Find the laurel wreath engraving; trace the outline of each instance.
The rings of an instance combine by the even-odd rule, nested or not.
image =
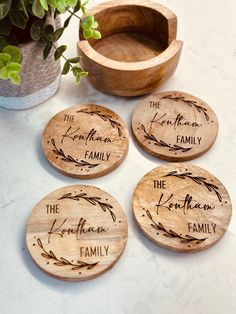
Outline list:
[[[116,128],[118,132],[119,137],[123,136],[122,135],[121,126],[121,124],[116,121],[112,119],[112,116],[103,114],[99,110],[89,111],[87,109],[83,109],[83,110],[76,111],[76,113],[84,113],[93,116],[95,115],[99,117],[104,121],[109,121],[110,124],[112,128]]]
[[[191,147],[185,148],[175,144],[174,145],[168,144],[162,140],[158,140],[153,134],[148,134],[148,132],[146,130],[144,125],[142,123],[141,125],[141,129],[142,129],[144,133],[144,137],[149,140],[155,143],[153,144],[159,147],[165,147],[169,149],[169,151],[176,151],[187,152],[191,150],[193,148]]]
[[[110,214],[114,223],[116,220],[116,216],[112,210],[113,206],[107,203],[101,201],[101,198],[96,196],[92,197],[87,196],[87,193],[81,193],[73,196],[72,193],[67,193],[58,199],[58,200],[67,199],[71,199],[77,201],[78,201],[81,199],[82,199],[88,202],[93,205],[99,205],[101,209],[105,212],[108,211]]]
[[[83,268],[87,268],[87,270],[89,270],[95,267],[99,262],[93,263],[88,263],[77,260],[76,262],[77,263],[71,262],[63,257],[58,258],[51,250],[48,253],[43,246],[42,242],[38,237],[37,242],[38,246],[43,250],[43,253],[40,255],[46,259],[50,260],[50,259],[55,261],[54,264],[54,265],[59,266],[70,266],[71,268],[71,270],[77,270]]]
[[[162,231],[164,232],[163,235],[164,236],[168,238],[176,238],[180,239],[180,242],[183,243],[190,243],[195,242],[195,244],[200,244],[206,240],[208,238],[202,238],[200,239],[186,234],[184,237],[182,234],[179,234],[174,231],[170,229],[168,230],[159,222],[155,222],[151,214],[147,209],[146,211],[147,217],[150,219],[152,223],[151,222],[150,226],[157,231]],[[159,234],[158,232],[157,234]]]
[[[212,190],[216,194],[219,201],[222,202],[222,198],[221,194],[217,191],[218,189],[218,187],[214,184],[207,182],[205,177],[199,176],[193,176],[191,172],[179,173],[176,171],[172,171],[163,177],[173,176],[182,179],[188,178],[195,182],[196,183],[200,185],[204,185],[208,190],[208,191],[212,192]]]
[[[84,160],[81,160],[79,161],[73,158],[72,156],[68,155],[67,156],[61,148],[57,148],[54,138],[53,139],[52,137],[51,142],[54,148],[53,151],[54,154],[61,157],[61,161],[62,160],[65,162],[75,163],[75,167],[88,167],[89,169],[97,167],[99,164],[100,163],[94,164],[90,163]]]
[[[184,96],[179,96],[168,95],[164,96],[160,99],[167,99],[172,100],[177,102],[181,101],[185,103],[187,105],[191,107],[194,107],[199,113],[203,113],[205,117],[206,121],[209,121],[209,117],[207,113],[207,109],[201,106],[197,105],[197,101],[191,100],[186,99]]]

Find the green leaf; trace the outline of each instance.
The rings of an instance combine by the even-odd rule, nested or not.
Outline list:
[[[88,74],[88,72],[85,72],[83,71],[79,73],[79,76],[82,77],[86,77]]]
[[[82,69],[80,67],[74,66],[73,68],[72,66],[71,72],[72,70],[73,74],[76,78],[76,82],[79,83],[82,77],[84,77],[88,75],[88,72],[86,72]]]
[[[36,41],[37,41],[41,38],[43,26],[44,26],[43,22],[40,20],[36,20],[38,21],[35,21],[32,25],[30,32],[31,38]]]
[[[98,27],[98,23],[99,22],[95,21],[91,24],[91,28],[96,29]]]
[[[26,6],[28,1],[20,0],[19,0],[20,8],[23,12],[23,13],[28,20],[28,16],[29,17],[27,10],[27,7]]]
[[[86,6],[88,4],[89,0],[87,0],[81,4],[84,6]]]
[[[20,63],[21,61],[21,53],[18,47],[13,46],[9,45],[7,46],[3,49],[3,53],[5,53],[9,54],[11,58],[10,61],[13,62]]]
[[[53,25],[49,24],[47,25],[43,28],[43,32],[48,36],[50,37],[53,33],[54,32],[54,28]]]
[[[75,75],[76,79],[76,82],[79,83],[80,83],[81,79],[82,78],[87,76],[88,74],[88,72],[81,72],[77,75]]]
[[[76,66],[73,66],[71,70],[72,71],[74,76],[77,76],[78,75],[82,72],[84,71],[80,68]]]
[[[53,34],[51,38],[52,41],[55,42],[61,37],[64,31],[64,27],[60,27],[62,28],[57,29]]]
[[[81,6],[81,8],[83,15],[86,15],[86,6],[88,2],[88,0],[84,2]]]
[[[56,61],[59,60],[62,55],[67,48],[67,46],[63,45],[59,47],[55,50],[54,57],[54,58]]]
[[[82,1],[78,0],[76,6],[74,7],[74,11],[75,13],[79,11],[81,7],[81,2]]]
[[[56,8],[60,13],[64,13],[65,11],[65,4],[63,0],[56,0]]]
[[[8,17],[5,18],[1,20],[0,21],[0,35],[5,35],[5,36],[10,34],[11,27],[10,22]]]
[[[9,11],[11,7],[12,0],[1,0],[0,3],[0,20],[4,18],[5,18]]]
[[[65,20],[64,24],[64,28],[66,28],[68,26],[73,15],[71,15]]]
[[[10,63],[6,66],[7,71],[9,71],[9,73],[12,72],[10,73],[15,72],[20,72],[21,68],[21,65],[18,63]]]
[[[40,0],[34,0],[33,3],[32,8],[33,14],[41,19],[43,18],[45,14],[44,9],[40,2]]]
[[[83,35],[85,39],[89,39],[89,38],[93,37],[93,30],[91,29],[87,29],[89,30],[83,30]]]
[[[2,67],[6,66],[9,61],[11,60],[11,56],[7,53],[0,53],[0,67]]]
[[[52,48],[52,42],[49,42],[44,49],[43,54],[43,58],[46,59],[50,53],[50,52]]]
[[[82,24],[86,25],[89,29],[90,28],[94,22],[94,17],[90,15],[90,16],[85,17],[82,21]]]
[[[77,5],[77,0],[66,0],[66,2],[67,6],[74,7]]]
[[[88,16],[86,17],[82,20],[81,25],[83,30],[95,29],[99,26],[98,25],[97,21],[94,21],[94,17],[92,16]]]
[[[2,52],[3,48],[8,45],[7,40],[6,42],[6,38],[0,38],[0,52]]]
[[[68,62],[73,63],[78,63],[80,61],[80,57],[76,57],[68,59]]]
[[[12,24],[19,28],[24,29],[25,29],[27,21],[27,19],[24,14],[20,11],[16,9],[11,9],[9,13],[9,18]]]
[[[16,85],[20,85],[21,81],[21,78],[19,74],[17,73],[11,73],[10,75],[10,79],[12,83]]]
[[[77,77],[76,78],[76,83],[78,83],[79,84],[81,80],[81,77],[79,76]]]
[[[48,5],[47,0],[40,0],[40,3],[41,5],[44,9],[45,10],[47,11],[48,9]]]
[[[83,30],[90,30],[91,29],[90,25],[83,21],[82,20],[81,25]]]
[[[93,33],[93,39],[97,39],[95,40],[101,39],[101,37],[102,37],[100,32],[96,30],[94,30]]]
[[[56,8],[56,0],[48,0],[47,3],[48,1],[48,5],[53,6],[51,7]]]
[[[7,80],[9,78],[10,74],[8,70],[7,71],[6,67],[2,67],[4,68],[0,68],[0,78],[4,80]]]
[[[62,75],[66,75],[69,71],[70,69],[70,65],[68,61],[66,61],[64,65],[63,69],[61,73]]]

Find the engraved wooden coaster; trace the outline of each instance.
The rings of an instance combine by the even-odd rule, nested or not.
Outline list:
[[[127,239],[127,223],[125,215],[120,205],[112,196],[98,188],[92,186],[78,185],[74,185],[59,189],[51,193],[39,202],[33,210],[28,220],[26,230],[26,244],[31,255],[36,264],[43,270],[49,274],[60,279],[68,281],[79,281],[97,277],[112,267],[121,255],[125,247]]]
[[[107,174],[119,166],[126,156],[128,149],[128,131],[126,126],[119,116],[109,109],[93,104],[86,104],[84,105],[77,105],[56,114],[48,123],[43,134],[42,145],[44,153],[48,161],[59,171],[66,175],[78,178],[95,178]]]
[[[133,212],[138,225],[145,235],[159,245],[172,250],[183,252],[199,251],[207,248],[215,244],[224,234],[230,222],[232,211],[231,201],[227,191],[219,180],[204,169],[188,164],[173,163],[158,167],[146,174],[139,182],[135,190],[133,198]]]
[[[174,161],[183,161],[192,159],[200,156],[206,152],[213,144],[216,138],[218,131],[218,121],[216,116],[212,109],[203,101],[189,94],[181,92],[166,92],[154,94],[144,99],[136,108],[132,119],[132,127],[134,135],[139,145],[147,152],[154,156],[165,160]]]

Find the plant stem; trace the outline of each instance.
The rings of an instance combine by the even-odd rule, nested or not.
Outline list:
[[[76,14],[70,10],[67,11],[70,13],[72,13],[70,14],[76,17],[81,21],[82,21],[82,18],[80,17]]]
[[[47,35],[41,31],[41,33],[45,39],[46,39],[51,42],[54,49],[55,49],[56,51],[57,47]],[[68,61],[68,60],[64,55],[63,53],[61,56],[67,63]],[[69,61],[70,65],[71,67],[71,64]]]

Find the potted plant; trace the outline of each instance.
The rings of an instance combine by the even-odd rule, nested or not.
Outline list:
[[[77,82],[88,74],[78,65],[79,57],[69,58],[65,57],[66,44],[58,47],[57,42],[70,23],[71,18],[75,17],[79,19],[83,30],[83,37],[88,38],[100,39],[101,35],[97,29],[98,25],[92,16],[86,15],[86,6],[87,2],[82,4],[80,0],[0,0],[0,106],[11,109],[25,109],[36,105],[44,101],[53,96],[57,89],[60,81],[60,69],[59,60],[61,57],[64,61],[64,65],[61,73],[66,74],[71,71],[75,77]],[[59,16],[67,11],[69,15],[62,26]]]

